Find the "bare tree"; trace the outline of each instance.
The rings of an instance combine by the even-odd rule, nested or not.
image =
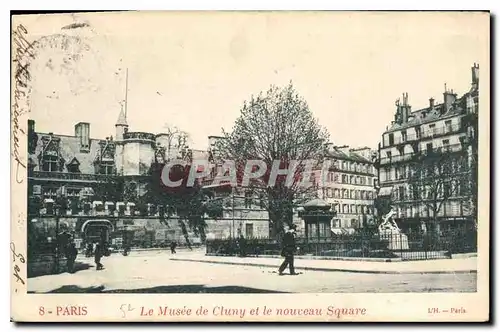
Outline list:
[[[408,183],[410,192],[407,194],[412,200],[421,202],[431,211],[430,216],[436,225],[438,221],[438,216],[446,203],[452,199],[466,194],[470,188],[469,177],[469,169],[467,165],[467,156],[463,151],[453,152],[448,148],[444,147],[435,151],[430,151],[422,155],[417,162],[413,164],[409,172],[409,179]]]
[[[271,233],[273,237],[281,233],[283,229],[283,224],[292,224],[293,207],[316,194],[317,190],[315,186],[304,186],[299,183],[306,177],[312,178],[311,174],[306,174],[304,164],[308,160],[314,160],[316,167],[322,162],[327,149],[328,137],[327,131],[318,124],[304,99],[298,95],[291,82],[286,86],[281,88],[272,85],[266,93],[261,93],[257,96],[251,96],[250,100],[244,102],[240,115],[230,133],[224,133],[225,139],[218,141],[218,149],[222,159],[234,161],[238,170],[237,175],[240,184],[247,160],[262,160],[267,165],[267,172],[260,179],[249,183],[250,189],[261,190],[267,198],[265,203],[265,207],[269,213]],[[275,161],[280,162],[280,168],[291,167],[292,160],[301,165],[296,167],[292,183],[286,183],[284,176],[278,178],[274,185],[269,185],[268,181],[272,166]]]

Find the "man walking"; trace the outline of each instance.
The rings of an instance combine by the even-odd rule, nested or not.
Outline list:
[[[76,260],[77,254],[78,256],[78,251],[74,242],[72,240],[66,249],[67,268],[68,272],[70,273],[74,273],[74,265]]]
[[[295,236],[296,225],[292,224],[288,230],[284,235],[282,245],[282,250],[281,255],[285,258],[283,262],[279,268],[279,275],[283,275],[284,270],[288,267],[290,271],[290,275],[296,275],[294,268],[294,254],[296,249]]]
[[[177,245],[176,241],[172,241],[170,244],[170,246],[171,254],[175,254],[176,253],[176,249],[175,251]]]
[[[101,270],[103,269],[103,265],[101,263],[101,259],[104,253],[103,243],[99,243],[96,245],[95,252],[95,257],[94,255],[96,266],[96,270]]]

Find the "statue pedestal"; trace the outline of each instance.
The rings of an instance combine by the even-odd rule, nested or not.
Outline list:
[[[399,232],[390,231],[388,232],[380,232],[379,236],[381,240],[385,240],[388,241],[388,246],[387,248],[391,250],[405,250],[409,249],[408,239],[407,235],[404,234]]]

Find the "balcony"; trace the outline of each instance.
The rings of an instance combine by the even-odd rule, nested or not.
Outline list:
[[[28,177],[31,179],[41,179],[53,181],[62,181],[85,182],[103,182],[107,181],[111,178],[115,177],[115,175],[90,174],[74,173],[56,172],[42,171],[33,171],[28,173]]]
[[[417,134],[407,135],[403,140],[403,137],[398,137],[393,139],[391,143],[391,140],[388,145],[384,145],[384,147],[409,143],[420,140],[426,138],[431,138],[451,134],[460,132],[465,130],[463,126],[459,125],[453,125],[449,126],[444,126],[421,132],[418,136]]]
[[[153,134],[144,132],[128,132],[123,134],[123,139],[126,140],[145,140],[154,142],[156,138],[157,137]]]
[[[397,163],[410,161],[416,158],[423,157],[429,157],[447,153],[451,153],[464,151],[462,144],[454,144],[435,148],[430,150],[423,150],[419,152],[400,155],[396,156],[380,158],[380,165],[383,165]]]

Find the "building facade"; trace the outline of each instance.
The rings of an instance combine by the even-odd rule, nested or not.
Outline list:
[[[379,158],[378,162],[380,189],[378,193],[380,199],[386,198],[396,211],[395,221],[406,232],[432,232],[436,233],[461,227],[468,227],[476,223],[477,160],[477,124],[479,89],[479,66],[475,64],[472,68],[472,82],[470,90],[458,98],[456,93],[445,86],[442,103],[437,103],[431,97],[427,107],[413,111],[408,100],[408,94],[403,94],[403,99],[396,102],[396,111],[394,120],[382,135],[382,140],[379,146]]]
[[[184,233],[176,211],[170,211],[168,206],[157,204],[147,194],[152,182],[151,169],[172,159],[197,160],[209,158],[209,149],[205,151],[188,149],[183,134],[135,132],[130,131],[125,114],[122,109],[115,125],[115,137],[100,139],[91,138],[90,123],[80,122],[74,126],[74,136],[37,132],[35,121],[29,119],[28,132],[28,208],[31,242],[41,244],[53,241],[62,228],[75,234],[77,245],[91,238],[95,240],[105,231],[109,241],[121,242],[123,230],[134,231],[136,245],[147,247],[175,239],[179,243],[185,242]],[[236,204],[224,204],[224,211],[214,219],[210,216],[203,216],[207,225],[206,236],[226,236],[232,234],[241,234],[250,236],[267,235],[267,218],[260,218],[258,206],[236,196]],[[201,241],[199,234],[188,229],[189,236],[194,243]]]
[[[331,205],[336,213],[336,215],[332,221],[331,230],[335,233],[350,233],[357,229],[374,222],[374,216],[375,212],[374,201],[376,195],[375,186],[375,182],[377,175],[374,165],[374,151],[367,147],[359,148],[355,149],[348,146],[334,146],[329,152],[326,159],[330,161],[330,168],[327,174],[322,174],[322,181],[318,179],[316,183],[321,183],[319,187],[319,197]],[[330,230],[325,230],[327,237]]]

